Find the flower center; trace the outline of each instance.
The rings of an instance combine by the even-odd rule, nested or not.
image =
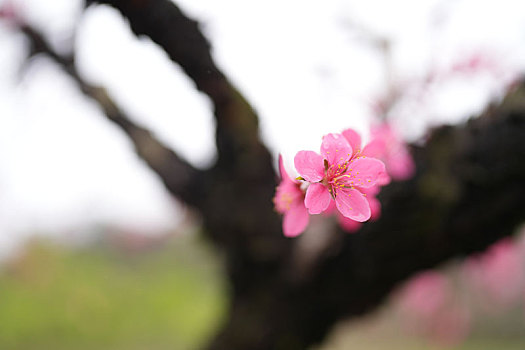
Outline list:
[[[347,173],[350,160],[348,160],[341,163],[334,164],[327,169],[325,177],[322,182],[328,189],[334,199],[335,199],[338,190],[349,187],[346,173]]]

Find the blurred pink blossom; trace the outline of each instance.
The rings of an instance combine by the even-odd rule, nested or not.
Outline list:
[[[2,19],[6,21],[11,24],[18,25],[20,25],[22,21],[20,17],[20,13],[19,6],[15,2],[7,0],[0,7],[0,19]]]
[[[305,195],[301,188],[301,183],[290,178],[285,169],[281,155],[279,157],[279,169],[281,177],[281,181],[276,189],[276,193],[273,199],[275,208],[279,213],[284,214],[283,219],[283,232],[286,237],[294,237],[302,233],[307,227],[309,220],[309,216],[306,208],[304,204]]]
[[[413,176],[415,172],[415,165],[411,155],[405,143],[388,123],[383,123],[372,128],[372,139],[363,149],[362,154],[371,157],[377,158],[381,160],[385,163],[387,173],[395,180],[405,180]]]
[[[525,281],[524,260],[522,252],[516,244],[509,238],[505,238],[491,246],[485,253],[471,258],[465,263],[464,270],[467,275],[468,280],[472,283],[482,297],[487,298],[491,303],[487,304],[499,309],[509,307],[518,302],[522,294],[525,287]]]
[[[407,282],[401,293],[399,301],[403,311],[417,318],[428,318],[437,313],[440,309],[444,307],[452,292],[450,284],[448,280],[443,274],[436,271],[431,270],[420,273]]]
[[[439,344],[447,346],[453,346],[458,344],[465,340],[470,331],[471,325],[471,314],[468,308],[464,305],[458,303],[454,303],[444,308],[439,310],[430,320],[426,326],[426,336],[433,341]]]
[[[455,300],[453,290],[450,282],[445,275],[436,271],[426,271],[412,278],[405,286],[401,292],[399,299],[399,304],[404,315],[406,323],[411,329],[435,342],[445,345],[454,345],[463,340],[468,335],[470,328],[470,312],[466,307],[460,304]]]
[[[500,74],[500,65],[497,60],[490,56],[488,53],[479,51],[463,57],[455,62],[451,67],[448,74],[453,74],[457,73],[468,74],[478,73],[482,71],[487,71],[496,74]]]

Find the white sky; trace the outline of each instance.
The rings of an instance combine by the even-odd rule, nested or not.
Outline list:
[[[365,133],[372,114],[368,104],[384,91],[385,75],[382,58],[356,28],[361,27],[391,40],[393,74],[398,81],[408,81],[434,68],[443,70],[462,57],[476,51],[487,52],[501,62],[506,79],[525,68],[525,1],[499,0],[431,0],[350,0],[302,1],[182,0],[177,2],[187,13],[201,22],[204,31],[212,43],[214,56],[219,65],[260,114],[262,135],[274,154],[282,153],[289,165],[299,149],[318,149],[322,134],[353,127]],[[74,235],[87,225],[106,225],[143,230],[160,230],[174,227],[180,219],[180,205],[167,194],[159,181],[132,152],[129,141],[101,115],[97,106],[83,98],[66,75],[47,59],[37,58],[22,74],[20,66],[24,56],[23,39],[4,24],[0,24],[0,171],[0,252],[7,251],[23,237],[37,233]],[[74,24],[78,22],[76,45],[78,66],[85,79],[104,86],[136,121],[151,128],[161,139],[198,166],[204,167],[212,161],[214,153],[211,107],[207,98],[196,92],[190,80],[148,38],[136,39],[117,12],[107,7],[92,8],[81,17],[79,0],[18,0],[25,17],[44,32],[58,49],[67,50]],[[482,74],[472,79],[455,79],[433,89],[425,103],[415,106],[408,103],[394,116],[406,137],[418,137],[428,125],[460,121],[482,109],[490,97],[501,93],[502,81],[489,74]]]

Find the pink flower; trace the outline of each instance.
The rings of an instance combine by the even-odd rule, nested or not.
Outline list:
[[[373,220],[379,218],[381,211],[381,204],[375,196],[379,193],[380,189],[377,185],[369,188],[361,188],[360,190],[366,198],[369,204],[371,213],[370,219]],[[352,158],[362,156],[361,137],[355,130],[349,128],[343,131],[342,134],[348,142],[352,148]],[[336,216],[338,222],[342,229],[349,233],[357,232],[361,228],[362,223],[343,216],[338,210]],[[382,184],[387,184],[390,180],[388,175],[385,171],[380,177],[378,181]],[[326,212],[328,214],[332,214],[336,209],[335,202],[332,201]]]
[[[411,279],[404,287],[400,296],[400,303],[404,312],[420,320],[430,318],[440,310],[444,308],[447,302],[451,297],[452,291],[450,283],[446,277],[442,273],[433,270],[429,270],[420,273]]]
[[[301,188],[301,183],[290,178],[284,167],[282,157],[279,155],[279,169],[281,177],[281,181],[276,189],[276,193],[273,199],[274,204],[276,209],[279,213],[284,214],[283,221],[283,232],[286,237],[294,237],[302,233],[308,224],[309,220],[309,216],[304,203],[305,195]]]
[[[296,169],[305,180],[311,183],[306,192],[305,205],[310,214],[319,214],[327,209],[333,198],[337,208],[342,215],[348,218],[359,222],[363,222],[369,219],[371,215],[370,206],[363,193],[362,189],[372,188],[376,184],[381,174],[385,172],[385,165],[379,160],[358,155],[344,136],[340,134],[329,134],[323,137],[321,148],[321,155],[312,151],[301,151],[296,154],[294,161]]]
[[[372,129],[372,141],[364,147],[362,154],[370,157],[374,157],[382,160],[385,164],[388,173],[394,180],[405,180],[413,176],[415,172],[415,165],[406,145],[395,132],[389,124],[385,123],[377,126]]]
[[[456,300],[452,286],[450,282],[445,275],[437,271],[425,271],[412,278],[404,287],[399,296],[399,302],[402,313],[405,317],[406,326],[420,334],[424,335],[433,340],[444,345],[453,345],[459,343],[468,335],[470,328],[470,311]]]

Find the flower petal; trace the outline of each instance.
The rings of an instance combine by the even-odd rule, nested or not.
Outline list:
[[[369,188],[363,189],[365,188],[360,188],[359,190],[368,197],[371,196],[377,196],[379,193],[381,189],[381,187],[379,186],[374,186]]]
[[[329,165],[333,165],[344,162],[350,159],[352,155],[352,148],[348,142],[345,137],[340,134],[328,134],[323,137],[321,148],[321,153],[324,158],[328,161]]]
[[[286,237],[295,237],[302,233],[306,228],[308,224],[309,220],[309,216],[307,210],[304,205],[302,201],[296,203],[284,214],[283,221],[283,232]]]
[[[359,188],[359,191],[364,194],[370,206],[371,214],[371,220],[375,220],[379,218],[381,214],[381,205],[380,201],[376,198],[376,196],[380,191],[380,186],[372,186],[374,187],[366,188]]]
[[[377,159],[373,158],[367,158],[361,157],[349,163],[348,170],[348,183],[352,186],[356,186],[364,188],[368,188],[376,185],[379,179],[382,175],[386,173],[385,166],[383,162]]]
[[[355,189],[346,189],[343,191],[339,191],[335,199],[336,204],[337,208],[341,213],[344,216],[348,218],[359,222],[363,222],[369,219],[371,215],[370,207],[368,202],[361,192]]]
[[[389,184],[391,181],[391,179],[387,172],[383,172],[382,174],[381,172],[376,183],[377,185],[382,186]]]
[[[355,156],[356,154],[357,153],[361,151],[361,138],[360,136],[355,130],[351,129],[347,129],[342,132],[342,134],[348,142],[350,145],[353,151],[352,155]]]
[[[304,202],[304,194],[300,188],[300,184],[292,181],[290,179],[284,180],[277,186],[273,201],[276,210],[280,213],[284,213],[289,210],[292,205],[296,202]]]
[[[386,145],[384,141],[378,139],[374,139],[365,146],[362,151],[361,154],[366,156],[369,157],[381,158],[385,156],[386,152]]]
[[[415,165],[411,155],[406,148],[401,148],[394,153],[388,158],[388,170],[393,179],[400,180],[405,180],[410,178],[414,175],[415,171]]]
[[[324,176],[324,161],[322,156],[312,151],[299,151],[294,158],[294,162],[296,169],[303,178],[308,181],[313,182],[317,182],[322,180]]]
[[[284,181],[285,179],[289,179],[289,175],[288,175],[284,166],[282,155],[279,155],[278,161],[279,167],[279,172],[281,177],[281,181]]]
[[[306,194],[304,203],[310,214],[318,214],[326,210],[329,205],[331,200],[331,196],[327,188],[323,185],[319,183],[312,183],[308,188]]]

